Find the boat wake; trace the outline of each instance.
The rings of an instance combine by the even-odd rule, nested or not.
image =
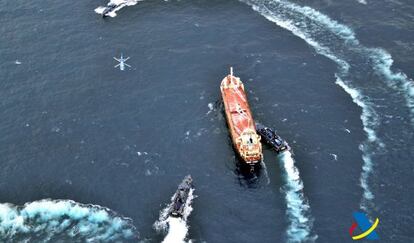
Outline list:
[[[372,73],[376,75],[375,81],[380,81],[377,86],[382,84],[388,93],[397,93],[393,97],[404,97],[402,101],[397,100],[394,102],[402,102],[401,106],[406,106],[411,120],[411,125],[414,125],[414,82],[402,72],[395,72],[391,70],[393,60],[390,54],[381,48],[367,48],[360,43],[352,29],[345,25],[339,23],[328,16],[316,10],[306,6],[302,6],[283,0],[239,0],[249,5],[255,10],[270,21],[287,30],[314,48],[317,53],[326,57],[335,62],[338,66],[337,78],[336,83],[345,90],[362,110],[361,118],[364,130],[367,135],[367,140],[359,145],[362,152],[363,168],[360,179],[363,191],[363,197],[361,201],[361,208],[368,210],[368,205],[373,206],[372,201],[374,197],[368,186],[368,180],[374,166],[373,155],[381,149],[383,151],[384,145],[377,136],[376,131],[380,123],[380,117],[379,106],[370,102],[369,96],[381,96],[381,94],[375,94],[368,84],[369,77],[360,77],[361,72],[357,72],[357,68],[349,63],[364,63],[364,68],[372,70],[371,72],[364,70],[364,73]]]
[[[159,219],[155,222],[153,226],[155,230],[159,233],[166,233],[166,236],[162,242],[165,243],[182,243],[187,242],[186,240],[189,228],[187,224],[187,220],[193,209],[192,206],[193,199],[195,198],[194,193],[194,189],[192,188],[189,193],[184,207],[184,212],[182,217],[174,217],[170,215],[170,213],[174,203],[174,198],[178,195],[174,194],[169,205],[160,211]]]
[[[168,228],[168,233],[165,238],[162,242],[165,243],[181,243],[186,242],[185,239],[187,235],[188,231],[188,227],[186,223],[183,219],[179,218],[168,217],[167,221],[168,225],[169,229]]]
[[[363,154],[362,158],[363,162],[362,170],[360,180],[360,184],[363,190],[363,198],[360,207],[365,210],[368,210],[368,206],[374,198],[374,196],[369,187],[368,182],[369,175],[372,173],[373,167],[372,154],[374,154],[380,149],[384,149],[385,146],[376,135],[376,128],[379,123],[379,118],[374,109],[372,108],[373,106],[366,97],[361,94],[358,90],[345,83],[338,75],[337,77],[336,84],[337,84],[344,89],[344,91],[350,95],[354,103],[358,105],[362,110],[361,117],[360,117],[363,124],[364,130],[367,135],[367,140],[361,144],[360,144],[359,148]]]
[[[88,205],[82,204],[69,200],[43,200],[27,203],[22,206],[18,206],[11,204],[0,204],[0,241],[5,242],[55,242],[59,241],[86,242],[106,242],[136,240],[138,239],[138,234],[130,219],[119,216],[114,212],[106,208],[95,205]]]
[[[311,216],[310,207],[303,192],[303,183],[300,178],[298,170],[294,163],[295,163],[293,156],[288,150],[280,154],[280,166],[284,173],[285,186],[283,188],[287,205],[287,216],[290,222],[290,224],[287,230],[287,234],[288,242],[313,242],[317,239],[317,235],[312,234],[313,221],[314,221],[313,217]]]
[[[376,48],[373,48],[365,50],[370,54],[370,57],[374,65],[374,71],[387,81],[387,85],[395,90],[399,90],[405,97],[407,106],[411,113],[411,123],[414,127],[414,81],[408,77],[405,73],[401,72],[392,72],[391,68],[394,61],[389,53],[382,49]]]

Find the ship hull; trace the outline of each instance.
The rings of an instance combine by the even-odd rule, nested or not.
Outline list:
[[[226,119],[233,145],[239,156],[246,164],[255,164],[261,161],[262,157],[262,150],[260,142],[260,136],[257,135],[254,122],[244,89],[244,86],[240,79],[231,75],[229,75],[223,79],[221,86],[221,90],[224,106],[226,117]]]

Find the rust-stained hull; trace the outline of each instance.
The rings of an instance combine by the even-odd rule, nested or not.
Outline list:
[[[234,77],[231,70],[231,74],[227,76],[223,79],[220,87],[226,114],[226,118],[234,147],[244,162],[250,164],[254,164],[260,162],[262,158],[262,147],[260,141],[260,137],[256,132],[255,123],[253,119],[244,89],[244,85],[238,77]]]

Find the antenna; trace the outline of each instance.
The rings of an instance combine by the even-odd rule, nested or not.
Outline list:
[[[230,67],[230,75],[233,76],[233,67]]]

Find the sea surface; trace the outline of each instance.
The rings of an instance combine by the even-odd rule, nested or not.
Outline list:
[[[184,227],[185,241],[214,243],[229,242],[353,242],[348,231],[354,221],[352,212],[363,211],[372,222],[379,217],[380,223],[376,230],[381,242],[412,242],[414,238],[414,81],[414,0],[169,0],[147,0],[120,10],[115,18],[103,19],[93,10],[106,1],[2,0],[0,11],[0,242],[161,242],[168,233],[156,231],[154,225],[184,176],[191,173],[195,187],[192,211]],[[231,67],[244,83],[255,120],[275,129],[291,146],[294,152],[278,155],[264,145],[264,162],[258,174],[253,176],[243,171],[232,147],[221,103],[219,84]],[[127,63],[133,67],[123,72],[114,68],[121,53],[130,58]]]

